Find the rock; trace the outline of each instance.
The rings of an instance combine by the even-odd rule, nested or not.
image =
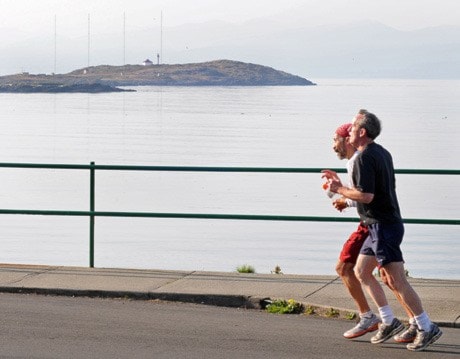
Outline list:
[[[135,90],[126,90],[99,83],[81,84],[83,83],[71,84],[49,83],[12,83],[10,84],[0,85],[0,92],[15,93],[93,93],[112,92],[133,91]]]

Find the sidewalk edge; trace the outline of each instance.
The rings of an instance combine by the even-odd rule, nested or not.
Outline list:
[[[75,297],[104,298],[138,300],[157,300],[198,304],[226,307],[263,310],[270,298],[264,298],[241,295],[200,294],[164,292],[146,292],[102,290],[85,290],[54,288],[16,287],[12,286],[8,287],[0,287],[0,293],[49,295]],[[348,314],[356,312],[353,310],[322,305],[314,303],[301,302],[304,308],[313,308],[317,311],[311,314],[334,319],[351,320],[346,318]],[[443,321],[435,323],[441,327],[460,328],[460,323]],[[302,315],[309,315],[305,310]],[[329,315],[328,312],[333,313],[333,315]]]

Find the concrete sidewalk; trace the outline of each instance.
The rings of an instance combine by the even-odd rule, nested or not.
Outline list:
[[[217,272],[115,269],[23,265],[0,264],[0,292],[80,296],[168,300],[236,307],[263,308],[266,299],[294,299],[315,310],[319,314],[329,312],[332,307],[341,318],[347,317],[350,312],[356,312],[355,305],[339,278],[331,276],[317,276],[270,274],[248,274]],[[460,280],[438,280],[409,278],[410,282],[421,298],[425,309],[432,320],[441,326],[460,327]],[[385,289],[390,303],[396,315],[401,319],[406,320],[406,315],[389,290]]]

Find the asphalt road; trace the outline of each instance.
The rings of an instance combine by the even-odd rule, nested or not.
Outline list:
[[[370,334],[351,342],[342,338],[342,333],[354,323],[347,321],[300,315],[275,315],[260,311],[166,302],[61,297],[15,294],[0,294],[0,358],[7,358],[209,358],[386,358],[460,358],[460,329],[443,328],[444,336],[425,352],[416,353],[408,352],[403,345],[391,342],[383,345],[369,344]]]

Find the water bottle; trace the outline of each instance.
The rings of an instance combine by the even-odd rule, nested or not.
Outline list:
[[[330,188],[330,187],[329,183],[325,182],[322,186],[324,190],[325,190],[328,197],[332,199],[339,194],[336,193],[331,191]]]

